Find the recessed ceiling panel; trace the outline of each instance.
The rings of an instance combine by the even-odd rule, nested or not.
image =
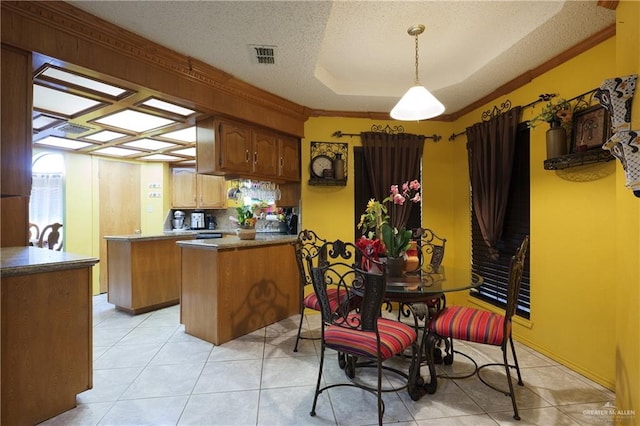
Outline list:
[[[142,153],[139,151],[133,150],[117,147],[107,147],[92,151],[91,154],[108,155],[112,156],[125,157],[131,155],[138,154]]]
[[[145,105],[153,108],[177,114],[186,117],[195,113],[195,110],[190,109],[171,103],[154,98],[143,101],[141,105]]]
[[[82,87],[117,98],[127,93],[128,90],[85,77],[56,68],[50,67],[43,71],[40,75],[72,84],[76,86]]]
[[[53,112],[67,117],[71,117],[85,111],[98,107],[102,103],[97,101],[35,84],[33,85],[33,105],[34,109]]]
[[[47,137],[42,139],[34,142],[34,144],[43,145],[67,149],[75,150],[87,147],[92,145],[91,143],[85,142],[69,139],[52,136]]]
[[[121,138],[129,135],[122,133],[107,130],[103,130],[85,137],[83,138],[86,139],[93,140],[101,142],[107,142]]]
[[[122,145],[137,148],[154,151],[164,149],[171,147],[176,145],[175,144],[149,139],[141,139],[135,141],[123,143]]]
[[[53,117],[41,114],[33,119],[32,124],[33,129],[38,130],[42,130],[46,128],[50,127],[62,121],[58,118]]]
[[[161,161],[171,161],[184,160],[184,158],[163,154],[154,154],[150,155],[137,158],[140,160]]]
[[[187,156],[191,156],[195,157],[196,155],[196,148],[194,147],[190,147],[192,148],[187,148],[178,150],[174,150],[169,153],[175,154],[178,154]]]
[[[175,121],[149,114],[128,109],[123,111],[106,116],[95,120],[97,123],[136,132],[142,132],[161,127],[175,123]]]
[[[165,133],[159,136],[163,138],[167,138],[190,143],[196,143],[196,130],[195,125],[191,127],[171,132]]]

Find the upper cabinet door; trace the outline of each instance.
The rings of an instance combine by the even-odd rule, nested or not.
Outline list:
[[[216,151],[218,155],[218,161],[217,163],[219,172],[230,172],[251,173],[253,158],[251,131],[250,127],[242,124],[226,120],[217,120],[216,128],[217,132]]]
[[[271,133],[259,130],[252,130],[253,145],[253,172],[257,175],[265,177],[276,177],[278,174],[278,165],[279,161],[278,154],[278,139],[276,135]]]
[[[279,167],[278,176],[287,180],[300,181],[300,143],[298,139],[291,137],[281,137],[279,140]]]
[[[10,47],[3,44],[1,48],[1,61],[2,65],[1,80],[1,129],[2,141],[0,145],[1,151],[1,172],[0,183],[2,196],[30,196],[31,191],[32,173],[31,169],[32,159],[32,98],[31,53]]]

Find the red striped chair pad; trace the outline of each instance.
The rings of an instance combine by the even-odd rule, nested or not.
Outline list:
[[[365,331],[344,327],[337,325],[331,325],[325,329],[324,337],[326,345],[336,350],[350,353],[358,356],[370,358],[378,358],[376,332]],[[400,322],[383,318],[378,318],[378,329],[380,337],[380,358],[384,360],[401,353],[416,339],[416,332],[414,328]],[[355,318],[359,317],[359,314],[353,314],[349,316],[349,322]]]
[[[334,312],[336,311],[340,303],[345,300],[347,293],[346,289],[340,289],[341,296],[339,301],[337,296],[338,292],[337,288],[328,288],[327,291],[328,298],[330,302],[331,311]],[[313,310],[320,311],[320,305],[316,294],[313,292],[303,298],[303,303],[305,307]]]
[[[451,337],[456,339],[500,346],[502,344],[504,336],[504,316],[484,310],[474,308],[458,306],[451,306],[444,309],[431,323],[430,327],[434,332],[443,337]]]

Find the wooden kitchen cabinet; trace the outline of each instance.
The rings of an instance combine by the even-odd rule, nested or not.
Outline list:
[[[278,153],[279,151],[279,163],[278,176],[287,180],[298,181],[300,180],[300,173],[301,169],[300,164],[300,143],[298,139],[286,136],[279,137]]]
[[[300,195],[300,183],[296,182],[288,182],[288,183],[280,185],[281,196],[280,200],[276,202],[279,207],[299,207]]]
[[[177,208],[226,208],[226,193],[224,177],[218,176],[197,174],[194,168],[174,168],[172,171],[172,207]]]
[[[279,133],[222,118],[215,118],[211,117],[197,122],[197,171],[201,174],[223,175],[251,179],[286,181],[300,181],[300,153],[299,140]]]

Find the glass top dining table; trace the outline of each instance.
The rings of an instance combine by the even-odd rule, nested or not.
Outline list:
[[[441,265],[436,269],[428,267],[417,273],[405,273],[399,277],[394,277],[388,276],[387,281],[386,294],[389,299],[406,302],[418,301],[422,301],[426,299],[432,299],[444,293],[454,292],[474,289],[483,284],[483,278],[479,275],[471,271],[470,268],[459,268]]]

